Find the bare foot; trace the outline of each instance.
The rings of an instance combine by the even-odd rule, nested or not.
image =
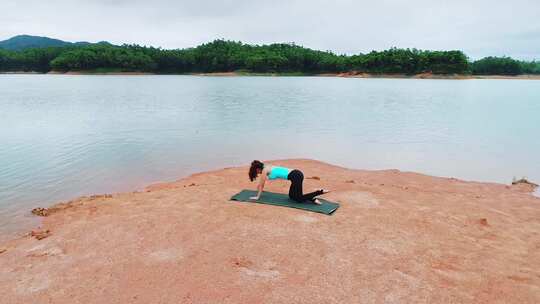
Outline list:
[[[322,202],[318,199],[316,199],[312,201],[314,202],[314,203],[318,205],[322,205]]]

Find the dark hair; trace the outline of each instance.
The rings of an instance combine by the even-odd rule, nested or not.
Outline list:
[[[264,164],[261,162],[257,160],[254,160],[251,164],[249,171],[249,177],[251,181],[254,181],[256,179],[257,175],[257,171],[258,169],[262,170],[264,168]]]

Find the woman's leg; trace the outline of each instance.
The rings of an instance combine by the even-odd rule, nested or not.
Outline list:
[[[291,184],[289,192],[289,197],[294,200],[298,202],[314,201],[315,197],[324,193],[322,190],[315,191],[307,194],[303,194],[303,181],[304,177],[302,172],[298,170],[294,170],[289,173],[288,179],[291,180]]]
[[[291,181],[291,185],[289,191],[289,197],[294,200],[300,202],[304,200],[302,200],[303,192],[302,188],[303,180],[303,175],[301,171],[297,170],[294,170],[289,173],[288,179]]]
[[[319,190],[306,194],[303,195],[303,200],[306,201],[312,201],[314,200],[316,196],[322,195],[324,193],[323,190]]]

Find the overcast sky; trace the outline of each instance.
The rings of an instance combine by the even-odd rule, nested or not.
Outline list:
[[[117,44],[134,43],[171,48],[191,47],[218,38],[222,38],[252,43],[292,42],[312,48],[350,54],[385,49],[392,47],[442,50],[461,49],[473,59],[490,55],[507,55],[523,59],[540,59],[540,0],[380,0],[376,1],[346,0],[323,1],[319,0],[212,0],[185,1],[161,0],[146,1],[138,0],[0,0],[0,41],[19,34],[41,35],[71,41],[87,41],[94,42],[104,40]]]

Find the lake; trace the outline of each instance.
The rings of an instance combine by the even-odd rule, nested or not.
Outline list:
[[[235,77],[145,76],[0,75],[0,233],[5,237],[25,231],[36,222],[29,212],[32,208],[83,195],[137,190],[153,182],[174,180],[192,173],[236,165],[246,165],[254,159],[312,158],[352,168],[371,169],[396,169],[471,180],[510,183],[514,177],[540,182],[540,80],[455,80],[365,79],[322,77]]]

